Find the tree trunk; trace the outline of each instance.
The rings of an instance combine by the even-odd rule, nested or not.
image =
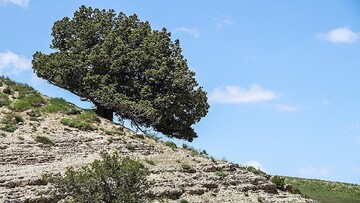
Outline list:
[[[107,119],[111,121],[113,121],[113,112],[114,114],[113,110],[109,109],[107,109],[99,105],[96,105],[96,111],[95,111],[99,116]]]

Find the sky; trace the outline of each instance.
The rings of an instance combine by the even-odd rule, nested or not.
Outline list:
[[[0,75],[5,75],[16,81],[27,83],[46,95],[54,97],[62,97],[84,108],[90,108],[92,104],[81,102],[77,96],[53,86],[38,77],[33,73],[31,65],[32,56],[37,50],[48,54],[54,51],[49,48],[52,39],[51,30],[54,22],[66,16],[70,17],[82,5],[105,9],[113,9],[117,12],[123,12],[128,15],[137,14],[142,21],[149,21],[153,29],[167,28],[172,34],[172,39],[179,39],[185,56],[191,69],[196,72],[196,78],[199,83],[208,93],[210,108],[208,115],[194,126],[198,136],[191,144],[195,148],[204,149],[212,156],[244,165],[252,165],[271,174],[320,179],[360,184],[360,17],[360,2],[356,0],[299,0],[295,1],[285,0],[270,1],[250,0],[229,0],[225,1],[187,0],[178,1],[174,0],[109,0],[105,1],[85,0],[42,1],[38,0],[0,0]],[[180,145],[184,141],[176,140]]]

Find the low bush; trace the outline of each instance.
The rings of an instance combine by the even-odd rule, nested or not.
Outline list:
[[[277,189],[282,190],[286,189],[285,188],[285,178],[278,176],[274,176],[271,178],[271,182],[275,184]]]
[[[35,142],[36,141],[40,143],[45,144],[52,146],[55,146],[55,143],[47,137],[43,136],[36,136],[35,138]]]
[[[113,155],[103,152],[101,154],[102,160],[97,160],[92,163],[79,168],[69,167],[63,176],[48,174],[43,174],[43,180],[54,184],[56,190],[53,196],[56,202],[57,201],[65,198],[69,202],[85,203],[90,202],[114,203],[121,202],[137,203],[150,202],[146,192],[149,187],[146,177],[149,173],[147,168],[139,162],[131,159],[129,157],[123,158],[116,152]]]
[[[173,149],[176,149],[177,147],[177,146],[174,142],[170,141],[166,141],[165,144],[165,145]]]
[[[42,109],[43,112],[52,113],[58,113],[56,112],[65,113],[70,113],[76,110],[76,107],[67,102],[65,99],[61,98],[50,98],[50,99],[47,105],[45,105]]]

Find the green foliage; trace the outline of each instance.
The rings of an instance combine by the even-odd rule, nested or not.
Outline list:
[[[268,175],[264,172],[259,169],[254,168],[256,167],[251,166],[247,166],[246,169],[248,171],[254,173],[254,174],[263,176],[268,177]]]
[[[182,55],[179,40],[172,41],[170,33],[164,28],[160,31],[152,29],[149,22],[141,22],[136,15],[128,16],[122,13],[117,15],[113,10],[101,10],[82,6],[74,14],[72,18],[66,17],[54,23],[52,30],[53,41],[51,45],[56,51],[50,54],[45,54],[38,52],[34,53],[32,62],[34,71],[38,76],[47,80],[51,83],[74,93],[83,98],[93,102],[96,106],[99,114],[111,119],[113,111],[123,119],[129,119],[143,127],[149,127],[170,137],[180,138],[190,141],[197,137],[192,125],[196,123],[207,114],[209,106],[207,102],[206,92],[200,87],[195,79],[195,73],[189,69],[186,59]]]
[[[47,105],[42,108],[43,113],[44,112],[51,113],[55,113],[59,112],[62,113],[66,113],[70,112],[74,109],[77,108],[73,105],[72,105],[62,98],[50,98],[50,99]]]
[[[97,160],[90,164],[79,168],[75,168],[71,167],[67,169],[64,176],[58,176],[50,174],[44,174],[43,179],[54,184],[56,189],[55,200],[66,199],[70,202],[83,203],[92,202],[115,203],[121,202],[138,203],[148,202],[149,200],[146,194],[146,191],[149,187],[146,177],[149,173],[146,167],[139,162],[126,157],[122,159],[116,151],[113,155],[103,152],[101,153],[102,160]]]
[[[3,90],[3,93],[9,95],[13,94],[13,92],[14,92],[11,88],[7,87]]]
[[[125,148],[131,151],[135,150],[135,145],[134,145],[130,143],[126,143]]]
[[[195,155],[200,155],[200,154],[199,150],[198,150],[191,146],[184,143],[183,142],[182,148],[189,150],[192,155],[197,156]]]
[[[79,129],[85,131],[92,131],[97,129],[93,124],[97,119],[97,117],[95,113],[91,110],[85,110],[85,111],[78,115],[72,118],[65,118],[61,119],[61,123],[70,127],[78,128]]]
[[[173,150],[178,148],[177,147],[177,146],[174,142],[170,141],[166,141],[164,144],[169,147],[173,149]]]
[[[181,198],[180,203],[189,203],[187,200],[183,199],[182,200]]]
[[[228,173],[227,173],[223,171],[217,171],[216,170],[215,175],[218,176],[223,179],[223,178],[227,177]]]
[[[187,164],[188,163],[183,163],[182,165],[181,163],[181,168],[185,170],[190,170],[192,168],[191,165]]]
[[[285,188],[285,178],[278,176],[274,176],[271,178],[271,182],[275,184],[277,189],[282,190],[286,189]]]
[[[145,159],[145,162],[151,165],[156,165],[156,164],[153,160]]]
[[[0,129],[7,132],[14,132],[17,128],[16,124],[23,122],[23,118],[19,115],[12,113],[8,114],[7,113],[1,121],[2,127],[1,125]]]
[[[10,103],[8,95],[4,94],[5,93],[0,92],[0,107],[9,105]]]
[[[24,111],[26,110],[40,107],[46,104],[46,100],[39,94],[34,94],[30,93],[32,94],[26,95],[20,98],[11,105],[11,109],[18,112]]]
[[[55,143],[47,137],[43,136],[36,136],[35,138],[35,142],[36,141],[40,143],[52,146],[55,146]]]
[[[332,182],[320,180],[305,179],[285,177],[285,183],[292,185],[293,188],[295,188],[293,192],[300,192],[304,196],[318,201],[321,203],[360,203],[360,185],[342,183],[336,182]]]

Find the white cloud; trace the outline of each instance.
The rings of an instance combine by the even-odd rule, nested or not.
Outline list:
[[[303,106],[290,104],[277,104],[273,107],[278,111],[285,112],[295,112],[303,110],[304,108]]]
[[[233,19],[230,15],[226,15],[223,19],[219,20],[218,19],[217,26],[218,28],[227,27],[231,27],[235,25],[235,23]]]
[[[29,0],[0,0],[0,5],[2,5],[13,4],[18,6],[27,7],[29,2]]]
[[[195,27],[191,28],[183,27],[179,27],[181,28],[176,28],[174,32],[176,33],[177,32],[183,32],[189,34],[195,38],[199,38],[200,37],[200,33],[198,29],[198,28]]]
[[[327,167],[316,168],[309,166],[305,167],[303,167],[298,170],[298,173],[303,176],[317,177],[322,176],[327,176],[331,174],[331,169],[330,169]]]
[[[334,29],[326,33],[321,33],[316,36],[324,40],[329,41],[333,43],[339,43],[337,44],[344,43],[352,43],[356,41],[359,36],[360,35],[352,31],[347,27],[342,27]]]
[[[263,165],[258,161],[252,160],[250,160],[246,162],[245,165],[246,166],[251,166],[259,170],[266,172],[266,171]]]
[[[215,102],[231,104],[250,103],[265,101],[271,100],[277,98],[278,96],[275,92],[261,88],[260,86],[256,84],[252,84],[248,90],[245,89],[241,87],[233,86],[219,87],[215,89],[214,90],[210,95],[209,99]]]
[[[10,51],[5,51],[7,52],[0,52],[0,72],[3,73],[16,74],[22,71],[31,69],[31,61],[23,56],[20,56]]]

